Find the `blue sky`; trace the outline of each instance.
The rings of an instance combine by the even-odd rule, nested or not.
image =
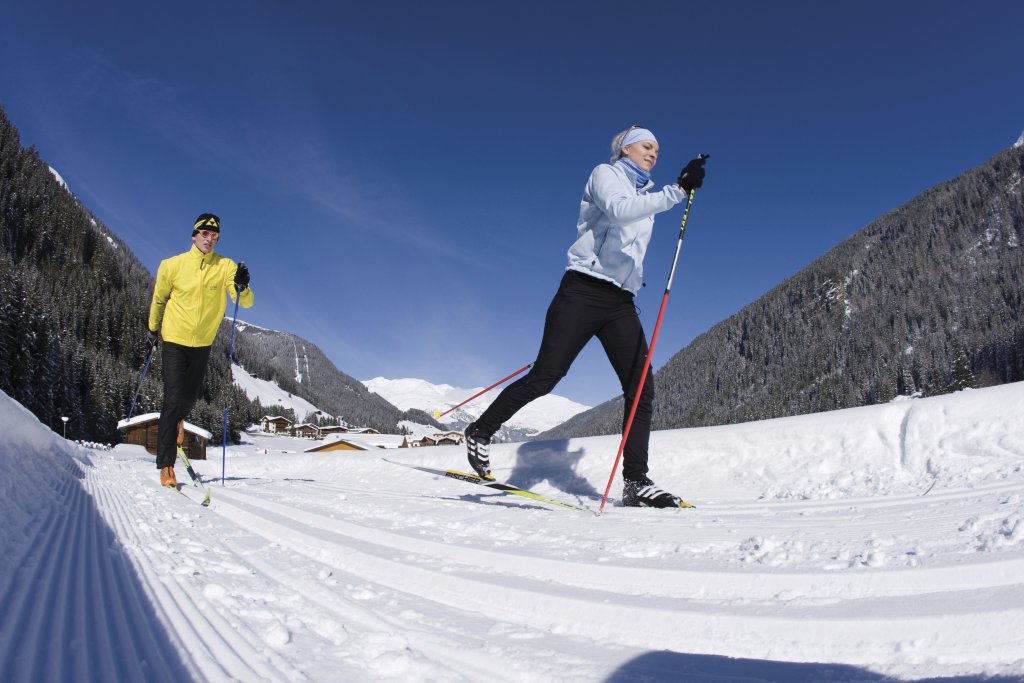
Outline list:
[[[705,188],[698,192],[655,357],[656,368],[701,332],[743,307],[888,210],[1010,147],[1024,129],[1024,62],[1019,48],[1024,2],[559,3],[268,2],[84,3],[39,1],[6,6],[0,34],[0,103],[28,143],[59,171],[82,201],[130,246],[152,273],[161,259],[188,248],[191,222],[200,212],[217,212],[224,222],[219,252],[250,264],[257,301],[246,320],[301,335],[319,345],[341,370],[360,379],[414,377],[466,387],[489,384],[533,359],[539,343],[544,313],[563,271],[584,183],[617,131],[637,122],[654,130],[662,146],[654,180],[667,184],[696,153],[710,152]],[[661,301],[682,214],[679,209],[658,216],[638,305],[649,336]],[[619,393],[614,374],[594,340],[555,392],[594,405]]]

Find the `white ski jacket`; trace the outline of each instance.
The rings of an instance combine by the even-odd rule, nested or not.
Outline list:
[[[613,283],[635,295],[643,284],[643,261],[652,233],[655,214],[668,210],[686,199],[686,193],[675,184],[667,185],[657,192],[649,192],[654,185],[653,181],[640,189],[636,188],[633,175],[621,164],[601,164],[592,171],[581,200],[577,239],[568,251],[568,270],[575,270]]]

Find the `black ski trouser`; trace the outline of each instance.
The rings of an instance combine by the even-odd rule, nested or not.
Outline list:
[[[203,381],[211,350],[211,346],[199,347],[189,347],[165,341],[162,346],[162,366],[164,398],[158,426],[156,468],[174,466],[176,456],[178,422],[185,419],[197,400]]]
[[[526,404],[550,392],[567,373],[572,363],[592,337],[597,336],[619,379],[625,399],[623,429],[633,400],[646,357],[648,346],[634,303],[633,295],[612,283],[571,270],[566,272],[547,312],[541,345],[533,368],[522,378],[506,387],[474,424],[481,434],[489,437]],[[624,451],[623,474],[626,479],[637,479],[648,472],[648,446],[653,411],[654,389],[653,373],[649,370]]]

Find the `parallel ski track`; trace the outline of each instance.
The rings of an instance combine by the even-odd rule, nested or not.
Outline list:
[[[213,681],[254,680],[303,680],[305,676],[283,659],[269,651],[262,639],[238,623],[220,614],[217,607],[200,595],[200,585],[192,581],[192,571],[172,548],[153,548],[154,538],[139,529],[139,511],[130,509],[139,505],[130,492],[136,487],[120,487],[96,483],[95,470],[89,470],[87,480],[88,489],[101,503],[101,507],[109,516],[108,521],[124,544],[130,547],[132,557],[138,566],[138,577],[145,584],[147,594],[167,622],[169,630],[181,639],[178,644],[181,657],[202,673],[202,678]],[[158,489],[153,482],[154,514],[167,514],[168,507],[180,514],[182,505],[193,515],[209,514],[201,506],[171,492]]]
[[[445,635],[458,629],[455,623],[445,624],[443,618],[431,617],[436,627],[411,628],[408,619],[376,612],[309,578],[313,566],[322,564],[314,557],[296,564],[294,552],[284,543],[285,551],[268,552],[265,546],[257,550],[234,532],[214,541],[247,566],[251,577],[269,593],[303,601],[291,611],[300,616],[309,630],[326,641],[323,648],[338,651],[352,650],[351,658],[358,661],[360,648],[345,642],[356,638],[364,649],[397,649],[403,657],[415,657],[416,676],[436,680],[462,680],[466,675],[475,680],[524,681],[543,679],[531,674],[532,665],[523,663],[530,653],[525,648],[514,657],[485,647],[488,641],[475,634]],[[94,481],[88,486],[107,514],[119,537],[129,546],[148,592],[172,631],[180,635],[180,656],[189,658],[201,678],[214,681],[251,680],[292,681],[308,679],[293,663],[274,653],[261,638],[201,595],[201,587],[174,551],[151,548],[154,538],[138,529],[138,499],[130,494],[131,487],[114,487]],[[222,501],[234,493],[216,488],[210,509],[153,487],[154,515],[192,515],[200,518],[218,512],[231,519]],[[351,665],[349,672],[334,665],[331,674],[347,681],[370,677],[372,673]],[[257,532],[259,524],[238,525],[275,547],[277,539]],[[363,581],[367,578],[335,567],[341,581]],[[401,644],[388,643],[396,632],[403,634]],[[486,633],[490,623],[480,620],[480,633]],[[425,599],[422,611],[430,612],[430,601]],[[205,544],[211,540],[203,537],[197,541]]]
[[[38,492],[53,502],[46,517],[33,529],[25,529],[27,537],[41,539],[38,545],[30,544],[16,566],[21,567],[0,595],[0,662],[4,662],[4,680],[118,680],[187,681],[196,671],[186,668],[150,609],[132,568],[118,549],[117,540],[101,519],[95,503],[75,476],[62,476],[57,490]],[[50,643],[54,646],[34,650],[20,648],[20,643]]]
[[[852,664],[905,659],[901,644],[918,643],[941,649],[946,661],[972,663],[979,652],[995,650],[1004,645],[1019,647],[1019,635],[1006,625],[1021,624],[1021,610],[1002,606],[1021,604],[1023,559],[1012,557],[956,566],[840,573],[716,572],[681,572],[609,566],[575,566],[571,563],[476,549],[418,539],[325,516],[230,489],[220,492],[218,513],[290,550],[371,582],[455,608],[475,610],[493,619],[631,646],[746,657],[814,661],[818,647],[806,640],[809,620],[830,652],[842,653],[842,661]],[[948,600],[956,600],[961,637],[955,642],[944,641],[938,621],[948,612]],[[887,615],[887,597],[916,596],[914,614]],[[958,591],[962,571],[971,571],[985,591]],[[638,615],[635,623],[620,624],[622,606],[627,604]],[[784,594],[810,595],[810,602],[785,605]],[[773,633],[774,649],[766,650],[764,633]],[[841,611],[832,607],[837,601],[846,601]],[[838,510],[851,507],[847,502],[832,506]],[[639,633],[634,624],[646,624]]]

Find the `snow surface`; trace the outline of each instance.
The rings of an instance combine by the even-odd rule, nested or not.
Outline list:
[[[409,378],[391,379],[377,377],[362,383],[371,391],[378,394],[401,410],[419,409],[431,414],[444,411],[464,401],[485,387],[466,389],[444,384],[436,385],[420,379]],[[561,396],[550,394],[541,397],[526,406],[508,421],[506,426],[525,430],[535,434],[551,429],[590,407]],[[479,417],[497,396],[503,387],[499,386],[462,407],[438,419],[442,424],[464,426]]]
[[[159,488],[153,459],[138,445],[90,451],[63,440],[7,396],[0,394],[0,513],[0,670],[5,681],[672,681],[872,681],[960,676],[959,680],[1024,681],[1024,383],[852,410],[725,427],[655,432],[652,436],[652,478],[699,506],[691,510],[627,509],[612,500],[602,516],[555,508],[391,464],[384,457],[435,467],[464,467],[463,448],[447,447],[351,453],[302,454],[308,440],[253,435],[228,451],[224,486],[219,447],[193,465],[212,486],[212,505],[200,507],[198,490],[185,486],[183,495]],[[617,437],[495,445],[491,458],[499,478],[596,511],[618,442]]]
[[[1024,147],[1024,133],[1023,131],[1021,135],[1012,147],[1017,148]]]

